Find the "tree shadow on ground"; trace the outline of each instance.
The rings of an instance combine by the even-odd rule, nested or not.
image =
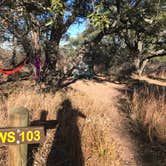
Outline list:
[[[122,82],[116,80],[112,80],[104,77],[100,77],[96,75],[97,76],[93,77],[93,80],[98,83],[104,83],[108,82],[117,84],[121,84]]]
[[[77,110],[73,109],[72,105],[70,101],[71,100],[66,99],[62,104],[61,110],[60,108],[57,113],[57,118],[58,126],[56,132],[54,136],[54,139],[51,150],[48,156],[47,165],[48,166],[84,166],[84,160],[83,153],[81,147],[81,138],[79,129],[77,125],[77,121],[79,117],[86,118],[86,116]]]
[[[166,81],[166,79],[164,78],[157,77],[153,76],[147,76],[150,78],[156,80],[162,81]]]
[[[148,128],[145,127],[136,120],[131,119],[132,110],[133,111],[131,107],[131,100],[135,91],[141,91],[140,97],[141,96],[142,98],[142,95],[147,95],[144,93],[148,87],[148,89],[149,93],[150,91],[156,99],[160,99],[160,96],[164,96],[165,100],[166,98],[166,87],[158,86],[151,84],[149,84],[143,81],[138,81],[134,80],[128,84],[128,89],[122,90],[118,90],[123,93],[125,97],[121,97],[119,100],[118,104],[119,110],[123,112],[129,120],[129,133],[131,137],[135,140],[135,145],[137,150],[139,151],[136,153],[140,155],[138,157],[140,161],[141,159],[142,166],[165,166],[166,164],[166,157],[165,159],[166,153],[166,143],[161,142],[158,138],[154,137],[153,136],[153,141],[151,141],[148,135]],[[149,96],[144,96],[147,97]],[[165,102],[166,104],[166,99]]]

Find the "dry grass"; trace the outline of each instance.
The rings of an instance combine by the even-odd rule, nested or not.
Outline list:
[[[77,110],[86,116],[86,118],[79,118],[75,119],[76,125],[73,130],[73,119],[67,119],[71,121],[67,123],[67,128],[65,125],[66,122],[57,126],[57,128],[47,130],[47,135],[46,140],[37,150],[33,149],[33,154],[34,158],[33,165],[38,166],[46,165],[50,154],[53,149],[64,148],[64,145],[59,144],[56,142],[57,134],[59,129],[63,131],[62,134],[64,140],[71,148],[69,155],[72,159],[77,160],[78,154],[74,153],[74,149],[78,149],[78,144],[80,147],[82,151],[85,165],[90,166],[94,165],[97,166],[101,165],[104,166],[117,166],[121,165],[121,160],[118,154],[118,146],[115,141],[110,138],[110,129],[109,119],[102,114],[103,110],[108,109],[96,102],[91,100],[79,92],[77,92],[70,90],[67,92],[59,92],[55,95],[49,94],[38,94],[34,91],[30,89],[26,90],[22,89],[21,91],[17,92],[11,94],[8,99],[3,100],[0,104],[1,116],[1,127],[4,127],[7,123],[7,110],[16,107],[23,106],[29,109],[30,113],[30,121],[39,120],[42,111],[47,111],[48,113],[47,120],[55,120],[58,112],[62,109],[67,109],[66,111],[68,112],[68,108],[63,107],[62,105],[65,100],[71,101],[72,105],[72,111]],[[6,160],[7,156],[7,149],[4,147],[0,147],[0,165],[5,165]],[[79,131],[80,140],[79,145],[78,143],[78,138],[74,135]],[[71,116],[65,115],[69,118]],[[68,134],[64,135],[66,131]]]
[[[83,148],[85,160],[85,165],[89,166],[94,165],[99,166],[97,165],[108,166],[116,166],[121,165],[121,160],[118,154],[118,146],[116,142],[112,139],[111,140],[110,131],[111,127],[110,124],[110,120],[108,117],[104,116],[103,112],[107,109],[109,109],[97,101],[93,101],[91,100],[86,96],[76,91],[71,91],[68,93],[68,97],[72,102],[74,107],[77,108],[86,115],[86,120],[82,123],[80,118],[79,124],[81,131]]]
[[[62,99],[61,97],[61,93],[57,93],[56,95],[48,94],[46,95],[42,94],[38,94],[34,91],[30,90],[28,91],[23,91],[16,93],[11,94],[7,101],[6,100],[6,105],[8,110],[11,108],[20,107],[18,106],[23,106],[29,109],[30,110],[30,114],[31,120],[34,120],[39,119],[41,111],[48,111],[48,119],[53,118],[55,118],[55,112],[59,105]]]
[[[157,68],[154,73],[151,74],[152,77],[157,78],[164,79],[162,80],[166,79],[166,67],[162,66],[164,67],[161,66]]]
[[[137,120],[138,120],[141,125],[146,129],[147,129],[149,137],[152,142],[154,136],[155,137],[156,137],[161,140],[159,141],[166,142],[166,104],[164,92],[163,95],[162,95],[160,90],[155,88],[149,88],[147,85],[140,90],[135,90],[133,95],[132,102],[132,106],[133,112],[132,117]]]

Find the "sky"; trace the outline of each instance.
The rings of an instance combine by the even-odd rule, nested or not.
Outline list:
[[[74,38],[78,36],[77,35],[83,32],[86,28],[86,22],[81,22],[83,23],[77,23],[73,24],[69,27],[68,32],[71,36],[72,37]]]
[[[86,28],[86,26],[87,22],[85,21],[81,22],[83,23],[79,23],[77,22],[72,24],[69,28],[67,32],[68,35],[69,33],[70,38],[76,38],[78,34],[82,33]],[[61,45],[67,44],[67,42],[63,40],[60,42],[60,46]]]

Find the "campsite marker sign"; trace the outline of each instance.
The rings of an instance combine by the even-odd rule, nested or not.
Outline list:
[[[44,129],[44,127],[28,127],[26,128],[6,128],[0,129],[0,145],[5,144],[5,145],[20,144],[31,144],[40,143],[44,142],[45,138]]]
[[[29,126],[29,111],[27,108],[23,107],[19,107],[17,108],[16,108],[9,110],[8,123],[8,128],[6,128],[0,129],[0,144],[6,145],[10,145],[8,147],[8,166],[27,166],[28,160],[28,144],[33,144],[40,143],[44,142],[45,136],[44,127],[40,127],[40,126],[35,127]]]

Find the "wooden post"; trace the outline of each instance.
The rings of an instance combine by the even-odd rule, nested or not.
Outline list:
[[[9,145],[8,151],[9,149],[8,156],[8,166],[26,166],[27,164],[27,152],[28,148],[27,144],[23,144],[19,145]],[[19,107],[12,110],[10,110],[9,115],[9,123],[8,121],[9,127],[28,127],[29,113],[28,109],[27,109],[23,107]]]

